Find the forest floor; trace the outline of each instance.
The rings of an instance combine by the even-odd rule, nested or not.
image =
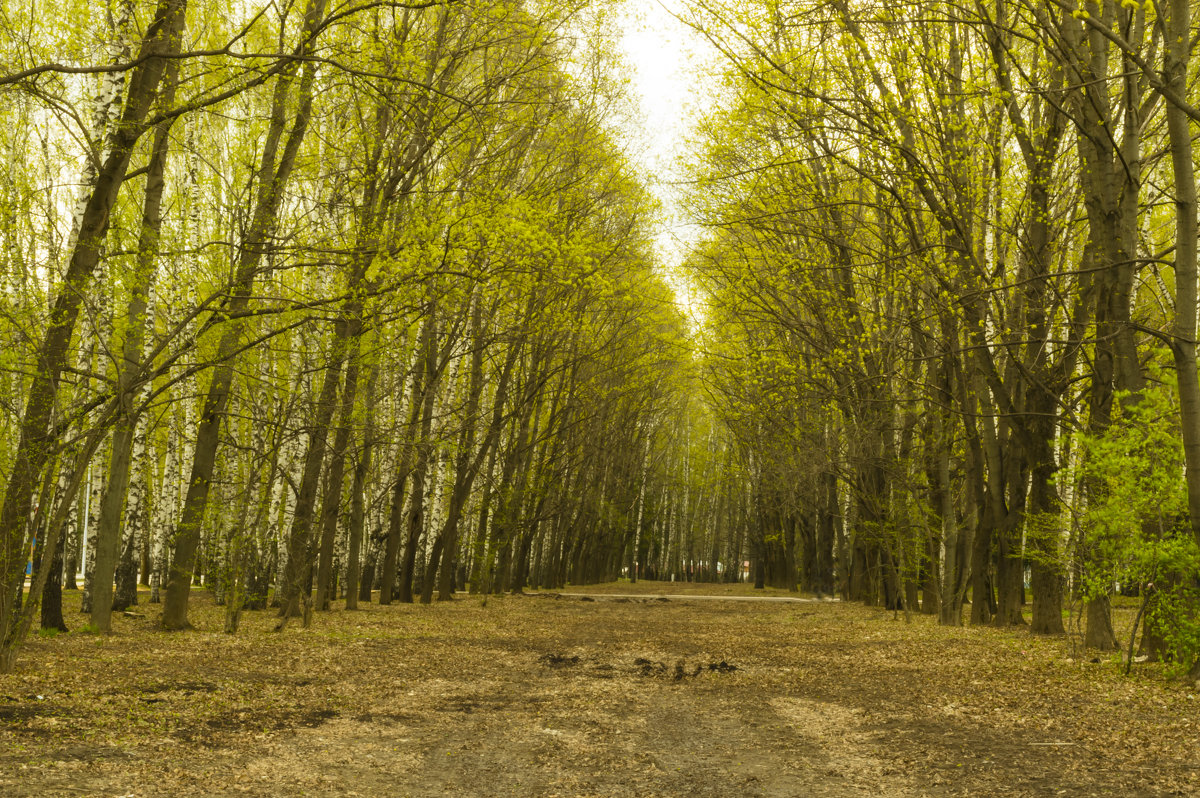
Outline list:
[[[1118,657],[1083,656],[1067,638],[1036,639],[1021,631],[938,627],[933,620],[834,602],[690,601],[631,593],[753,593],[747,587],[642,583],[572,589],[592,596],[539,595],[469,598],[431,606],[394,605],[318,614],[312,626],[273,633],[271,613],[247,613],[237,636],[223,635],[221,610],[197,590],[191,633],[156,632],[160,606],[142,604],[134,617],[116,616],[110,637],[80,632],[32,639],[20,654],[17,673],[0,676],[0,795],[218,796],[861,796],[1147,796],[1200,794],[1200,699],[1194,686],[1166,680],[1157,666],[1140,665],[1126,678]]]

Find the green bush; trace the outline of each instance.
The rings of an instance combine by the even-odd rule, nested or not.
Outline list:
[[[1082,522],[1087,568],[1083,578],[1083,593],[1089,598],[1109,591],[1115,582],[1152,591],[1146,620],[1164,640],[1169,660],[1185,671],[1200,655],[1200,596],[1197,592],[1197,577],[1200,573],[1200,552],[1191,533],[1188,515],[1183,452],[1175,394],[1165,383],[1157,382],[1146,388],[1136,403],[1115,403],[1113,424],[1100,436],[1083,436],[1085,484],[1088,488],[1088,504]]]

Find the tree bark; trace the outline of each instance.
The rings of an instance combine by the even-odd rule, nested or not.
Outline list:
[[[1197,197],[1193,144],[1188,117],[1175,103],[1167,102],[1165,108],[1175,187],[1176,232],[1175,239],[1175,314],[1172,349],[1176,369],[1186,469],[1185,473],[1191,531],[1200,546],[1200,377],[1198,373],[1196,349],[1197,319]],[[1191,40],[1190,5],[1186,0],[1169,0],[1169,14],[1162,23],[1164,28],[1163,64],[1168,86],[1180,96],[1186,96]]]
[[[346,610],[357,610],[360,596],[360,581],[365,581],[367,589],[366,601],[370,601],[370,583],[373,573],[367,575],[367,580],[361,580],[362,572],[361,565],[365,520],[365,494],[367,477],[370,472],[375,441],[374,404],[375,398],[375,387],[378,369],[371,368],[363,401],[366,415],[362,440],[355,467],[351,491],[351,503],[348,524],[348,547],[346,573]]]
[[[414,602],[413,584],[419,542],[424,526],[425,483],[433,450],[430,438],[432,429],[439,371],[436,308],[431,308],[425,323],[428,328],[421,331],[424,345],[422,354],[423,384],[422,401],[420,405],[420,428],[414,443],[415,457],[411,475],[412,483],[408,513],[406,518],[407,536],[399,579],[399,601],[406,603]]]
[[[334,545],[343,489],[346,451],[350,439],[359,374],[358,356],[353,356],[347,367],[341,414],[341,422],[337,430],[326,476],[326,492],[322,503],[320,544],[315,606],[319,610],[326,610],[330,607],[332,587]]]

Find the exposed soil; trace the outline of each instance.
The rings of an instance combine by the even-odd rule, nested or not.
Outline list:
[[[631,595],[641,591],[688,593],[695,587],[648,584],[602,588],[593,602],[566,596],[467,598],[443,605],[377,607],[317,615],[313,628],[272,633],[270,613],[250,613],[237,636],[200,631],[174,635],[155,631],[159,608],[140,606],[141,618],[118,617],[110,638],[77,633],[32,641],[22,653],[17,674],[0,677],[0,795],[687,796],[1147,796],[1200,794],[1200,698],[1147,665],[1125,679],[1117,658],[1070,658],[1067,642],[987,629],[943,629],[921,615],[908,624],[883,611],[828,602],[663,601]],[[220,629],[220,613],[203,594],[191,620],[200,629]]]

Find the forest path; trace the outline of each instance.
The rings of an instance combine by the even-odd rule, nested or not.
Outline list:
[[[625,599],[643,601],[670,601],[674,600],[693,601],[733,601],[756,602],[798,603],[815,603],[825,600],[810,597],[777,595],[713,595],[678,593],[673,594],[661,593],[621,593],[615,592],[601,593],[579,592],[560,592],[561,597],[598,600],[618,600]]]
[[[1200,792],[1197,701],[1156,682],[1121,680],[1114,665],[1065,662],[1065,643],[987,629],[943,629],[920,615],[907,625],[889,613],[837,602],[666,601],[625,599],[614,586],[597,591],[613,600],[590,602],[555,594],[464,600],[428,607],[392,606],[318,615],[313,627],[272,634],[270,613],[251,613],[239,635],[152,633],[154,607],[107,639],[73,634],[32,643],[24,672],[0,681],[0,795],[75,795],[644,796],[1000,796],[1180,795]],[[192,618],[203,629],[217,626],[219,607]]]
[[[776,698],[764,704],[746,686],[731,686],[730,675],[707,671],[675,681],[672,667],[645,677],[633,663],[584,662],[555,667],[555,674],[517,666],[509,676],[468,684],[435,679],[416,695],[387,702],[386,712],[332,721],[316,729],[299,731],[268,754],[247,762],[235,772],[248,784],[271,782],[271,773],[311,773],[313,762],[323,762],[317,791],[347,788],[361,795],[449,796],[690,796],[720,798],[727,796],[852,796],[876,793],[886,784],[886,795],[915,795],[906,776],[889,772],[860,723],[860,713],[815,700]]]

